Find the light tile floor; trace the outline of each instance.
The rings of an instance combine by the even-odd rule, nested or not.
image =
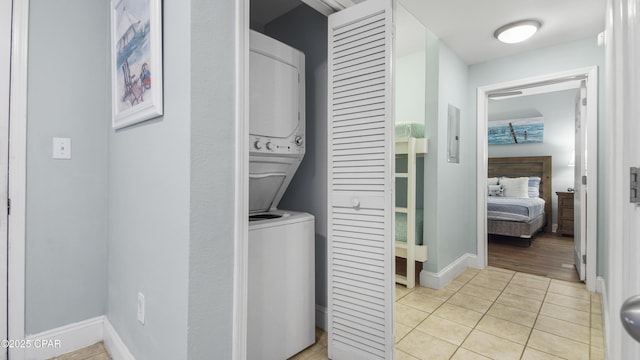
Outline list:
[[[605,359],[603,340],[601,302],[599,294],[588,292],[583,284],[568,282],[496,268],[490,267],[484,270],[468,269],[443,289],[437,290],[421,287],[407,290],[404,286],[396,285],[396,360],[413,359],[434,360],[441,359],[522,359],[526,360],[547,359],[561,359],[594,360]],[[298,360],[312,360],[327,359],[327,335],[318,329],[315,344],[292,358]]]

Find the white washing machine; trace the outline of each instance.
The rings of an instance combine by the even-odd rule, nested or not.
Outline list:
[[[248,316],[248,360],[283,360],[289,358],[314,343],[315,335],[314,240],[314,218],[311,214],[286,211],[273,211],[282,217],[251,222],[249,235]]]
[[[278,204],[296,171],[305,153],[304,80],[304,53],[259,33],[250,31],[250,126],[249,233],[248,316],[247,353],[249,360],[282,360],[291,357],[315,342],[315,241],[314,218],[311,214],[277,209]]]

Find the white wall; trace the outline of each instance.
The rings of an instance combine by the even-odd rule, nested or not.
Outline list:
[[[569,188],[574,188],[574,167],[568,166],[574,146],[575,128],[575,99],[578,89],[574,89],[544,94],[533,95],[494,101],[489,101],[488,114],[489,121],[524,118],[532,116],[542,116],[544,120],[544,130],[543,143],[510,144],[506,145],[488,145],[489,157],[520,156],[552,156],[552,199],[553,223],[557,225],[557,199],[556,192],[565,192]]]
[[[396,58],[396,81],[395,112],[396,110],[395,121],[398,122],[425,123],[426,111],[425,101],[426,81],[426,49]]]
[[[427,33],[425,28],[402,4],[398,2],[395,13],[396,19],[395,68],[395,122],[407,122],[424,124],[426,115],[426,59]]]
[[[110,120],[109,34],[109,2],[96,0],[69,0],[65,1],[31,0],[30,8],[28,87],[26,240],[25,327],[26,335],[37,333],[104,314],[106,309],[107,245],[107,132]],[[72,142],[72,160],[52,160],[52,137],[70,137]]]

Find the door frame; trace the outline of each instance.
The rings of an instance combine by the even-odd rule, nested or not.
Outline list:
[[[482,269],[488,265],[487,238],[486,228],[487,224],[486,181],[488,165],[488,137],[487,133],[488,125],[488,93],[493,92],[504,91],[533,84],[554,81],[575,76],[586,75],[587,85],[587,152],[594,155],[588,157],[587,161],[590,172],[589,181],[590,197],[587,206],[587,244],[586,285],[588,290],[596,291],[597,220],[597,188],[598,184],[597,180],[598,169],[597,165],[598,107],[598,66],[592,66],[564,71],[478,87],[477,94],[476,114],[477,118],[477,157],[476,161],[477,177],[477,242],[478,264]]]
[[[27,92],[29,9],[29,1],[23,0],[13,1],[12,38],[11,73],[9,128],[10,137],[9,154],[9,180],[8,193],[11,200],[11,214],[8,221],[8,338],[14,340],[20,340],[25,338],[25,251],[26,229],[26,153],[27,131]],[[25,356],[25,349],[9,348],[9,357],[13,360],[22,360]]]
[[[235,0],[235,56],[236,60],[235,77],[236,88],[235,93],[236,102],[235,107],[235,174],[236,184],[234,196],[235,211],[234,232],[234,264],[233,287],[233,307],[232,360],[243,360],[247,358],[248,302],[248,232],[249,224],[248,220],[249,206],[249,141],[250,109],[249,61],[250,43],[249,45],[250,0]]]
[[[0,15],[1,36],[0,41],[0,61],[1,65],[0,72],[0,164],[0,204],[7,203],[8,195],[8,162],[9,158],[8,154],[9,140],[8,136],[9,116],[9,109],[11,69],[11,33],[12,1],[9,0],[1,2]],[[7,263],[8,259],[6,250],[8,247],[8,232],[7,228],[8,224],[8,208],[0,205],[0,229],[4,229],[0,235],[0,248],[3,249],[0,253],[0,327],[0,339],[8,339],[7,328],[8,323],[7,300]],[[7,349],[0,349],[0,359],[6,360],[8,351]]]

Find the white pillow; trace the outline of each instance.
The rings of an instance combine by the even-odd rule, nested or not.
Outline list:
[[[504,177],[500,179],[500,183],[504,188],[504,197],[523,198],[528,198],[528,183],[529,179],[528,177],[512,178],[504,178]]]
[[[498,178],[496,177],[491,177],[493,178],[488,178],[487,185],[498,185]]]

